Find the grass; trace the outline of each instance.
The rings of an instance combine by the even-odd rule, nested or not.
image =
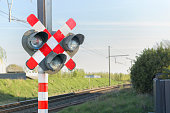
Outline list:
[[[133,89],[129,88],[127,89],[123,89],[117,92],[112,92],[102,96],[98,97],[96,100],[87,102],[83,104],[75,106],[70,107],[63,110],[58,113],[148,113],[149,111],[153,111],[153,98],[151,95],[147,94],[137,94]]]
[[[28,80],[30,79],[24,80],[16,80],[4,79],[0,79],[0,104],[4,104],[17,101],[20,100],[30,99],[33,98],[37,98],[38,94],[38,81],[36,80]],[[67,93],[71,92],[85,89],[101,87],[106,86],[109,84],[108,78],[99,78],[93,79],[79,77],[61,78],[57,77],[59,76],[52,75],[50,76],[49,77],[49,81],[48,88],[49,96],[51,96],[59,94]],[[128,81],[119,81],[111,80],[111,85],[123,84],[124,83]]]

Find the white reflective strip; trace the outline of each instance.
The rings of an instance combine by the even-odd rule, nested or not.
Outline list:
[[[33,26],[33,27],[35,31],[41,32],[39,31],[44,31],[45,29],[44,25],[39,21]]]
[[[48,113],[48,109],[38,109],[38,113]]]
[[[45,74],[40,74],[39,72],[38,77],[38,83],[48,83],[48,74],[47,73]]]
[[[38,101],[48,101],[48,92],[38,92]]]
[[[48,40],[47,42],[46,42],[51,49],[53,50],[58,44],[58,43],[54,37],[53,36],[49,39]]]
[[[33,57],[38,64],[42,61],[45,57],[41,52],[39,49],[32,57]]]
[[[63,34],[65,37],[71,30],[66,23],[60,28],[60,30]]]
[[[67,56],[65,64],[69,61],[71,57],[67,54],[68,53],[64,51],[63,54],[65,54]]]

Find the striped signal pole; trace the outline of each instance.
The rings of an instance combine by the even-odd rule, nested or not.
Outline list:
[[[45,74],[41,67],[39,67],[38,70],[38,113],[48,113],[48,74]]]
[[[45,74],[44,70],[39,66],[38,69],[38,113],[48,113],[48,74]],[[37,10],[38,18],[45,27],[47,27],[47,30],[50,32],[52,32],[52,0],[37,0]]]

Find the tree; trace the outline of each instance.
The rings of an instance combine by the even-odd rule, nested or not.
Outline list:
[[[6,53],[4,49],[1,47],[0,48],[0,73],[6,73],[6,60],[7,56],[6,58]]]
[[[85,75],[85,73],[83,69],[76,69],[72,72],[72,76],[75,77],[84,77]]]
[[[162,42],[162,46],[166,48],[170,48],[170,40],[163,40]]]
[[[148,93],[152,91],[153,87],[153,79],[157,73],[160,73],[164,71],[162,70],[170,65],[170,48],[166,47],[161,44],[155,49],[154,48],[150,49],[144,49],[141,55],[139,56],[138,56],[134,64],[131,68],[131,80],[134,88],[137,92],[142,93]]]
[[[7,55],[6,57],[6,52],[1,46],[0,48],[0,62],[3,63],[4,63],[5,60],[6,62]]]

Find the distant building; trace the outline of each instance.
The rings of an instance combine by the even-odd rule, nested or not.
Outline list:
[[[101,78],[101,76],[97,75],[86,75],[85,78]]]

